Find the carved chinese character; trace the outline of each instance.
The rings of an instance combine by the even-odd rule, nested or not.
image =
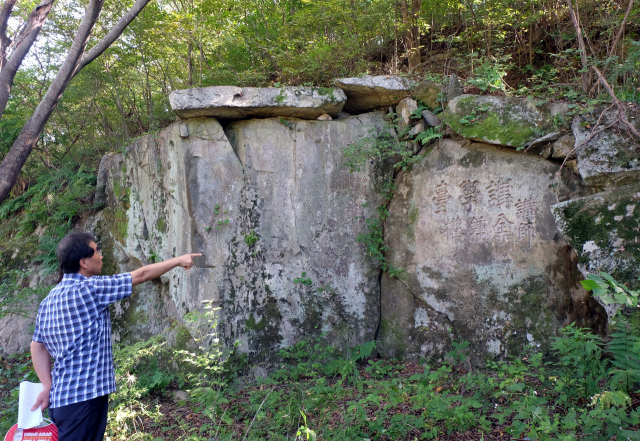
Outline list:
[[[516,204],[518,223],[518,236],[520,240],[529,241],[535,236],[535,201],[530,197],[529,199],[519,199]]]
[[[447,202],[453,198],[449,193],[447,189],[447,183],[441,180],[441,184],[436,187],[436,195],[433,199],[433,203],[437,206],[436,207],[435,213],[447,213]]]
[[[488,235],[488,223],[482,215],[478,217],[474,217],[471,222],[468,228],[468,232],[471,236],[475,237],[486,238]]]
[[[479,195],[478,184],[479,186],[479,181],[464,180],[461,184],[462,194],[459,198],[460,202],[468,209],[466,210],[471,210],[473,205],[477,203],[477,195]]]
[[[509,221],[505,214],[501,213],[498,217],[498,219],[494,226],[496,234],[497,235],[502,237],[507,235],[511,233],[512,231],[510,226],[514,223]]]
[[[489,207],[510,208],[513,199],[511,195],[510,190],[511,179],[491,181],[488,187],[487,187],[489,199]]]
[[[451,218],[446,220],[443,224],[441,228],[441,232],[449,239],[453,239],[463,237],[464,230],[463,229],[463,224],[459,217]]]

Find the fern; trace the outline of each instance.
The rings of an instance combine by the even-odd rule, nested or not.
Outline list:
[[[627,392],[631,390],[636,383],[640,383],[640,338],[636,329],[623,317],[619,317],[613,324],[614,332],[611,336],[612,338],[607,346],[607,350],[612,356],[611,364],[618,368],[612,371],[612,377],[610,380],[611,387],[615,389],[621,389]]]

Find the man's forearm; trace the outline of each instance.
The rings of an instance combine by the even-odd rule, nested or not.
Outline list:
[[[33,365],[37,375],[45,390],[51,389],[51,356],[44,344],[32,341],[31,346],[31,352]]]
[[[165,261],[153,264],[147,265],[130,273],[132,278],[132,284],[136,285],[156,278],[178,266],[183,267],[186,271],[194,265],[193,258],[203,256],[197,252],[196,254],[186,254],[182,256],[169,259]]]

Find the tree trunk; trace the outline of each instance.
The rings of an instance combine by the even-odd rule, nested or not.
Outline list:
[[[403,41],[408,56],[409,70],[413,70],[421,63],[420,31],[417,22],[418,16],[420,12],[421,4],[422,0],[411,0],[411,7],[409,10],[409,5],[407,0],[400,0],[400,7],[403,23]]]
[[[55,0],[43,0],[30,14],[24,27],[17,38],[15,48],[12,53],[10,59],[3,64],[0,73],[0,118],[1,118],[9,99],[10,93],[14,78],[23,60],[38,36],[40,30],[49,13]],[[7,54],[2,52],[3,59]],[[1,12],[5,12],[5,6]],[[2,37],[7,37],[3,33]],[[5,51],[8,47],[4,49],[4,41],[3,48]],[[0,19],[4,21],[5,17]]]
[[[94,26],[102,9],[104,0],[91,0],[85,11],[84,16],[66,58],[44,97],[35,110],[25,125],[0,165],[0,204],[6,200],[23,166],[31,152],[62,95],[72,78],[85,66],[95,59],[114,42],[138,13],[142,10],[149,0],[137,0],[131,9],[127,11],[110,32],[95,46],[83,56],[87,44]],[[52,4],[54,0],[43,0],[42,4]]]
[[[583,70],[581,74],[582,89],[585,94],[588,93],[589,86],[590,80],[589,81],[588,63],[586,47],[580,26],[574,11],[572,3],[572,0],[566,0],[569,11],[570,17],[577,35]]]

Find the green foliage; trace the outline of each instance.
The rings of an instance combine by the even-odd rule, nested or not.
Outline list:
[[[312,280],[307,277],[306,278],[307,274],[306,272],[302,272],[300,278],[294,278],[293,281],[294,284],[298,284],[298,283],[303,285],[310,286],[312,285]]]
[[[469,80],[469,83],[476,86],[481,90],[485,92],[491,92],[499,90],[504,91],[507,86],[504,80],[505,77],[509,68],[508,60],[512,57],[509,55],[505,55],[507,56],[488,58],[482,58],[475,69],[476,77]]]
[[[253,231],[249,234],[245,235],[244,240],[248,247],[252,247],[259,239],[258,235],[254,232],[256,231]]]
[[[640,290],[630,290],[623,284],[617,282],[607,273],[601,271],[600,276],[592,274],[588,275],[587,280],[581,281],[581,283],[586,290],[593,291],[594,296],[598,296],[601,301],[607,305],[614,304],[633,308],[640,307],[638,303],[639,300]]]

